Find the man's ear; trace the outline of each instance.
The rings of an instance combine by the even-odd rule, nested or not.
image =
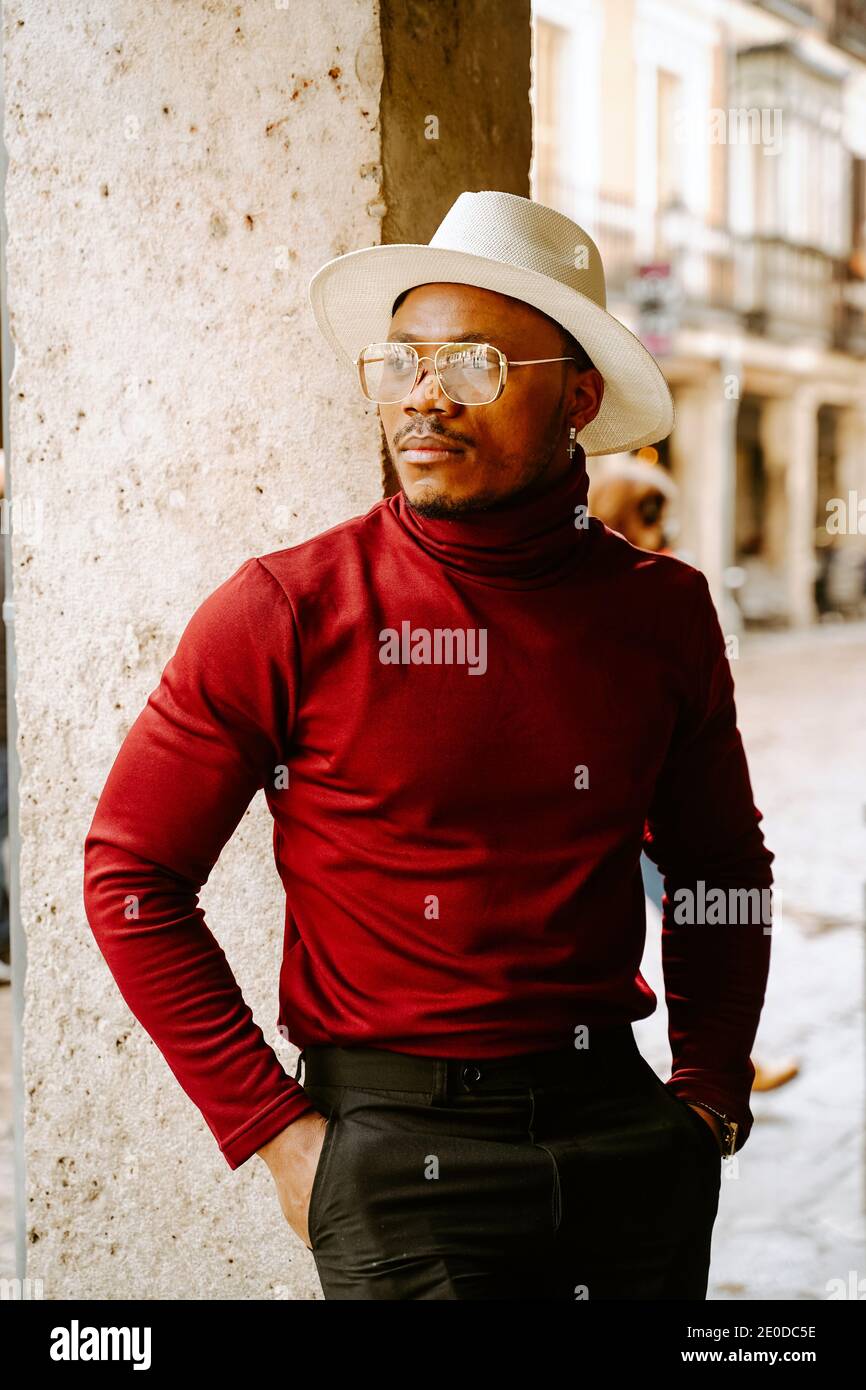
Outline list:
[[[596,417],[601,407],[604,391],[604,381],[599,371],[594,368],[580,374],[574,385],[572,396],[572,406],[568,419],[568,424],[574,424],[579,431]]]

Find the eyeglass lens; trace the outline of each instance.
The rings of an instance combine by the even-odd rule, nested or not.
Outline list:
[[[488,344],[456,343],[447,346],[438,356],[439,378],[444,391],[454,401],[465,404],[484,404],[496,398],[500,379],[500,357]],[[417,372],[418,354],[414,348],[405,344],[384,342],[370,345],[362,351],[359,364],[362,385],[366,395],[379,403],[397,403],[411,393]]]

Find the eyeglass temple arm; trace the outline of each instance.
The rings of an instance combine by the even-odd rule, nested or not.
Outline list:
[[[518,360],[508,359],[510,366],[519,365],[530,365],[538,363],[545,363],[566,360],[578,361],[578,359],[572,356],[564,356],[545,359],[536,359]]]

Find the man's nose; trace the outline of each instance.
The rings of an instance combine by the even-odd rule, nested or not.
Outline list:
[[[434,405],[450,414],[457,412],[461,407],[450,399],[442,390],[435,369],[433,355],[420,355],[418,377],[412,391],[402,404],[410,412]]]
[[[420,355],[418,375],[412,394],[413,396],[420,395],[421,400],[427,400],[443,395],[435,370],[434,359],[432,355]]]

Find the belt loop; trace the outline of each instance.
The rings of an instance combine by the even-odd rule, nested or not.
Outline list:
[[[299,1052],[294,1079],[298,1082],[302,1064],[304,1063],[305,1055],[305,1049],[302,1048]]]
[[[432,1104],[444,1104],[447,1098],[448,1070],[448,1059],[434,1059],[434,1087]]]

